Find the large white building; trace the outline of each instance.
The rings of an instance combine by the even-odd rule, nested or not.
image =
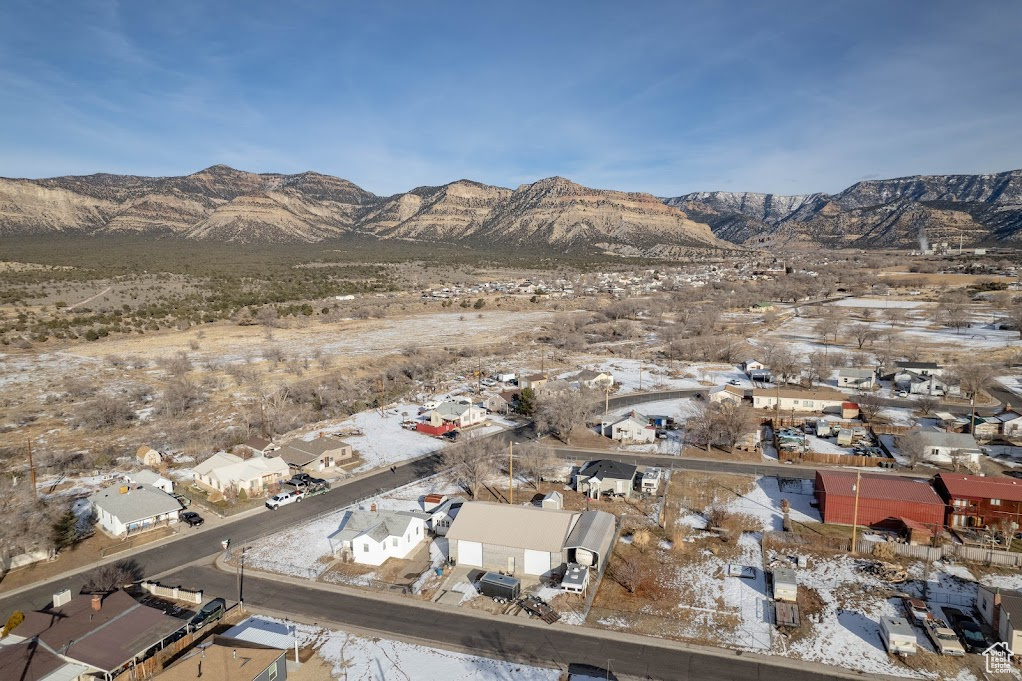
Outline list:
[[[516,574],[546,576],[566,563],[590,565],[599,570],[609,558],[616,528],[614,515],[601,511],[576,512],[521,505],[498,504],[487,502],[465,502],[447,533],[451,558],[461,565]]]
[[[777,408],[778,402],[780,411],[811,412],[821,412],[829,409],[840,408],[843,403],[849,400],[849,396],[835,390],[824,388],[813,390],[807,390],[784,388],[767,388],[752,390],[754,409],[772,409]]]

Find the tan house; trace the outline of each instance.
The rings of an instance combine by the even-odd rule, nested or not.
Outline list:
[[[272,454],[283,460],[294,470],[309,473],[332,468],[352,462],[354,458],[354,452],[352,446],[335,435],[325,435],[309,441],[299,440],[292,440],[286,443]]]
[[[164,458],[162,454],[148,445],[143,445],[138,448],[136,452],[136,458],[138,462],[145,466],[154,468],[159,467],[162,463]]]
[[[243,456],[248,456],[252,455],[261,456],[268,456],[281,447],[270,440],[259,437],[252,437],[237,447],[235,451]]]
[[[708,391],[708,398],[710,402],[717,403],[722,403],[726,401],[737,403],[741,403],[745,396],[746,390],[740,387],[728,384],[729,385],[715,386]]]
[[[997,632],[998,639],[1006,644],[1011,655],[1016,656],[1022,655],[1022,593],[1017,591],[1005,590],[980,585],[978,589],[976,608],[983,620],[993,629]]]
[[[192,468],[195,481],[205,488],[222,492],[233,487],[239,491],[243,490],[250,495],[260,495],[268,486],[281,482],[291,475],[287,462],[278,457],[254,457],[246,459],[224,452],[219,452]]]
[[[519,388],[536,390],[543,387],[549,380],[549,376],[544,373],[537,373],[521,377],[519,380]]]

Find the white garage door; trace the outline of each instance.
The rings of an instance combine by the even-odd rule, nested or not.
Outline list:
[[[458,554],[457,559],[459,564],[478,567],[482,567],[482,545],[478,542],[459,540],[458,545]]]
[[[526,574],[535,575],[542,575],[546,573],[550,570],[550,552],[531,550],[526,549],[524,553],[524,570]]]

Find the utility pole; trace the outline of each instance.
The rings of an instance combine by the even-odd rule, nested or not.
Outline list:
[[[33,498],[38,498],[38,494],[36,486],[36,473],[33,462],[31,439],[27,439],[28,451],[28,457],[30,476],[30,482],[33,494]]]
[[[609,412],[609,398],[610,386],[608,385],[605,389],[605,417]]]
[[[509,504],[513,504],[513,440],[509,444]]]
[[[639,368],[638,387],[638,391],[642,391],[642,367],[640,364]]]
[[[854,501],[853,522],[851,552],[856,553],[856,542],[857,526],[859,502],[859,497],[861,477],[861,471],[856,470],[855,496]]]

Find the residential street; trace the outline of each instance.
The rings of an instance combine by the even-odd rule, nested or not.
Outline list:
[[[334,590],[245,576],[243,591],[246,608],[264,609],[296,615],[304,621],[354,627],[401,639],[455,646],[466,652],[534,664],[566,666],[570,663],[586,663],[606,668],[608,664],[616,673],[676,681],[782,681],[816,681],[825,679],[862,678],[850,672],[843,674],[812,663],[674,643],[607,632],[594,632],[581,627],[522,624],[511,618],[477,617],[446,607],[439,616],[434,606],[408,599],[361,597]],[[211,566],[192,566],[166,576],[166,582],[195,586],[236,599],[236,575],[219,571]]]

